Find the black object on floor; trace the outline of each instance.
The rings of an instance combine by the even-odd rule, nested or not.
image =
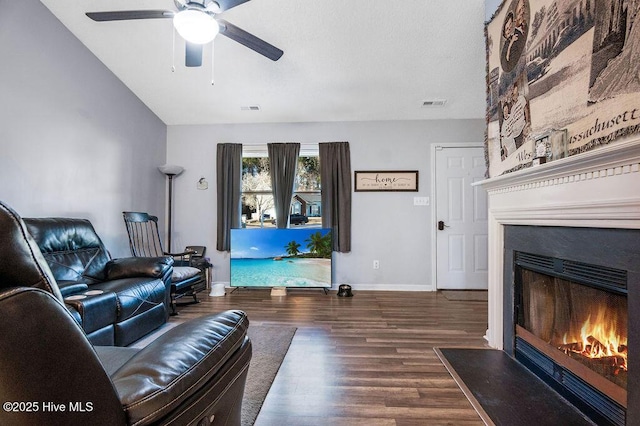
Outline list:
[[[548,426],[566,425],[577,426],[594,424],[536,376],[501,350],[457,348],[434,348],[437,354],[485,423],[489,425]]]
[[[351,291],[351,287],[350,285],[342,284],[343,285],[339,285],[339,287],[337,295],[339,297],[353,297],[353,295]]]

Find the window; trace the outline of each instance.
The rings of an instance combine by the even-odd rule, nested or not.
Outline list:
[[[273,197],[271,194],[271,183],[269,163],[268,157],[243,157],[242,162],[242,219],[243,227],[255,227],[274,226],[272,217],[274,205]]]
[[[269,160],[265,146],[259,147],[249,146],[244,150],[242,165],[242,219],[243,227],[251,228],[264,227],[275,227],[275,213],[270,174]],[[321,227],[322,222],[321,193],[319,159],[316,146],[315,150],[302,147],[299,159],[296,180],[290,210],[290,226]]]

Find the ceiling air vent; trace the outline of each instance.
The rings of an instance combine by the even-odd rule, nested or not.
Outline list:
[[[446,100],[442,99],[433,99],[431,100],[424,100],[422,103],[422,107],[441,107],[445,105],[446,104]]]
[[[251,105],[247,106],[241,106],[241,111],[260,111],[260,106],[256,105]]]

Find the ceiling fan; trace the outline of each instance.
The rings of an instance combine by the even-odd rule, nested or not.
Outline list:
[[[178,11],[164,10],[142,10],[91,12],[85,13],[88,17],[97,22],[128,20],[172,18],[175,29],[186,41],[185,66],[190,67],[196,67],[201,66],[203,45],[209,43],[219,33],[243,45],[276,62],[283,55],[283,51],[238,27],[218,17],[218,14],[249,1],[250,0],[173,0]]]

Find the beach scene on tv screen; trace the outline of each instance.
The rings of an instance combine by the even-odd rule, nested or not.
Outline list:
[[[309,228],[305,229],[231,229],[231,280],[230,285],[234,287],[331,287],[331,255],[332,251],[331,234],[329,229]]]

